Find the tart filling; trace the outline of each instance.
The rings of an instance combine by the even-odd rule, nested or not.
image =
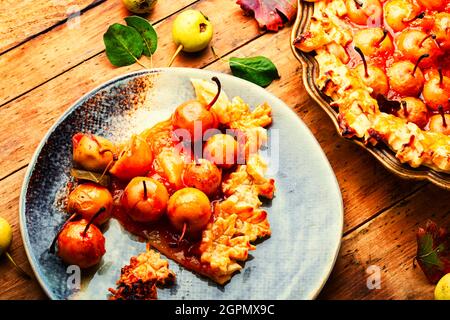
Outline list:
[[[414,167],[424,165],[446,173],[450,172],[450,71],[449,67],[450,29],[450,5],[446,1],[384,0],[316,0],[314,4],[314,11],[308,29],[295,40],[294,45],[303,52],[314,52],[319,66],[319,72],[316,82],[319,89],[332,100],[331,105],[339,109],[338,118],[342,134],[346,137],[360,139],[371,144],[384,143],[394,152],[400,161]]]

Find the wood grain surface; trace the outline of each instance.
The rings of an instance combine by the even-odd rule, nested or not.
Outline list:
[[[222,59],[217,59],[209,49],[197,54],[181,54],[173,65],[200,68],[231,73],[225,60],[232,56],[242,57],[260,55],[270,58],[278,68],[281,78],[273,82],[267,89],[287,103],[309,127],[324,150],[337,176],[343,196],[345,209],[345,220],[343,244],[334,270],[319,299],[432,299],[433,286],[428,283],[420,270],[411,265],[416,250],[415,233],[417,227],[431,217],[440,224],[449,224],[450,203],[447,192],[423,182],[405,181],[391,174],[361,148],[339,136],[327,116],[309,97],[303,87],[301,76],[301,67],[290,51],[289,42],[290,26],[276,33],[267,33],[259,29],[253,18],[244,15],[241,9],[231,0],[176,1],[161,1],[147,18],[154,23],[159,39],[158,49],[152,60],[153,67],[165,67],[176,48],[171,39],[171,23],[178,12],[189,7],[197,8],[207,15],[214,25],[213,48]],[[18,217],[18,198],[25,171],[35,149],[47,130],[66,109],[81,96],[100,84],[116,76],[140,68],[138,64],[117,69],[111,65],[105,56],[102,35],[110,24],[120,21],[129,14],[119,0],[97,1],[68,1],[82,9],[77,28],[72,25],[71,19],[67,20],[67,7],[55,5],[50,1],[32,1],[35,8],[6,12],[0,8],[0,61],[0,121],[3,125],[0,135],[0,197],[3,210],[0,214],[13,224],[14,238],[11,253],[21,266],[31,272],[20,235]],[[46,296],[35,280],[26,280],[13,269],[6,259],[0,259],[0,299],[42,299]],[[369,276],[366,271],[370,265],[381,269],[381,289],[368,289],[366,283]],[[8,0],[19,8],[23,4]],[[151,64],[147,58],[144,63]]]
[[[55,0],[40,1],[30,0],[2,0],[0,10],[0,53],[5,51],[31,38],[68,19],[74,19],[85,10],[105,0],[69,0],[65,1]]]

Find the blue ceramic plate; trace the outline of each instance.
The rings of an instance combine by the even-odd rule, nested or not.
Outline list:
[[[173,260],[170,265],[177,275],[177,283],[173,287],[158,290],[159,299],[311,299],[317,296],[325,282],[334,264],[340,245],[343,223],[343,210],[341,194],[334,174],[321,148],[309,130],[293,111],[280,100],[263,89],[251,83],[229,75],[194,69],[169,68],[131,73],[109,81],[86,95],[65,112],[43,139],[30,164],[23,185],[20,202],[21,231],[28,257],[38,280],[51,299],[108,299],[108,287],[115,287],[122,266],[128,264],[130,257],[144,251],[145,245],[123,229],[116,220],[111,220],[104,230],[106,239],[106,253],[100,265],[95,269],[82,272],[81,286],[77,290],[72,270],[67,268],[58,258],[48,252],[52,239],[64,220],[65,214],[61,202],[69,176],[71,164],[71,136],[78,131],[91,132],[118,141],[125,138],[169,117],[178,104],[195,97],[189,78],[209,79],[216,75],[221,81],[228,97],[241,96],[251,107],[266,101],[272,106],[274,123],[269,130],[269,140],[276,143],[269,144],[264,152],[269,163],[270,173],[275,179],[277,189],[275,198],[266,204],[272,231],[272,236],[258,244],[240,273],[236,274],[227,285],[221,286],[180,267]]]

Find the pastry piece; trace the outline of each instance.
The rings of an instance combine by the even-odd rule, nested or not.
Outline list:
[[[168,261],[161,258],[160,254],[151,249],[130,259],[130,264],[122,267],[120,279],[117,282],[117,289],[108,289],[112,294],[110,298],[112,300],[152,300],[157,299],[157,287],[162,287],[172,285],[175,281],[175,273],[167,267],[169,267]]]

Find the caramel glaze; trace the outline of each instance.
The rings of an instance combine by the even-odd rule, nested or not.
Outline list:
[[[179,232],[172,227],[166,215],[164,215],[157,223],[145,223],[133,221],[128,215],[126,211],[120,204],[120,197],[127,184],[127,181],[121,181],[113,177],[111,180],[110,190],[115,200],[112,215],[129,232],[139,237],[140,241],[146,241],[153,247],[164,255],[178,263],[185,268],[207,277],[219,283],[223,283],[222,279],[213,273],[208,264],[201,263],[200,259],[201,253],[200,249],[201,237],[200,233],[197,238],[185,237],[182,241],[178,241],[180,236]],[[174,138],[172,133],[170,121],[164,121],[147,130],[146,139],[151,146],[157,146],[154,151],[161,150],[161,146],[167,147],[174,144]],[[148,172],[147,176],[157,180],[165,185],[170,195],[179,189],[170,183],[156,172],[156,168],[152,165],[152,170]],[[211,216],[211,222],[215,220],[214,208],[216,203],[224,198],[220,191],[218,194],[209,197],[213,213]],[[224,180],[234,169],[222,171],[222,180]],[[184,158],[190,160],[195,159],[194,154],[183,154]]]

